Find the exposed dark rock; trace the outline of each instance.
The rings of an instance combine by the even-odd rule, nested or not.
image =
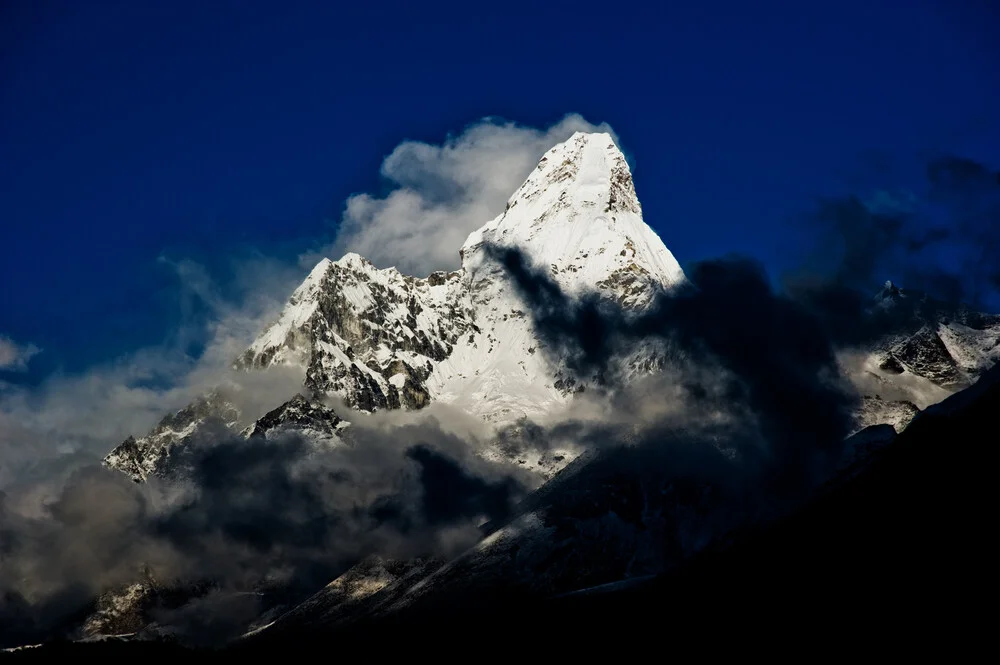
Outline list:
[[[243,433],[248,438],[258,436],[265,437],[281,431],[294,430],[305,430],[330,436],[335,435],[340,424],[344,421],[330,408],[319,402],[300,394],[260,418]]]
[[[892,358],[916,374],[924,377],[945,388],[956,388],[968,385],[967,380],[937,333],[926,326],[892,349]]]

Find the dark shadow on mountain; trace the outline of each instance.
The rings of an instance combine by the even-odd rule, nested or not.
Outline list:
[[[839,459],[842,442],[849,431],[856,399],[840,374],[832,341],[821,321],[809,309],[773,290],[761,266],[748,259],[732,257],[698,263],[689,270],[689,281],[656,292],[648,307],[637,311],[625,309],[593,292],[580,298],[567,296],[544,270],[532,266],[518,249],[494,247],[491,254],[502,264],[530,308],[537,333],[554,362],[565,364],[583,378],[596,374],[602,382],[613,381],[613,363],[641,343],[662,342],[666,351],[665,363],[677,361],[704,371],[684,371],[690,401],[696,403],[718,394],[716,407],[731,413],[743,412],[740,416],[747,429],[759,430],[759,437],[730,431],[733,441],[755,439],[764,446],[742,447],[739,451],[757,458],[772,492],[795,492],[826,473]]]

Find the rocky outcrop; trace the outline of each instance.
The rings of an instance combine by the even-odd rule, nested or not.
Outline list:
[[[197,399],[186,407],[163,418],[157,426],[146,435],[137,439],[130,436],[107,455],[104,460],[105,465],[123,472],[137,482],[145,481],[149,475],[165,475],[171,466],[171,456],[176,447],[188,443],[197,435],[213,428],[223,432],[230,430],[238,423],[241,415],[238,409],[222,391],[214,391]]]
[[[293,434],[305,437],[313,441],[320,440],[337,441],[339,432],[349,424],[338,416],[334,410],[321,402],[299,394],[277,408],[265,414],[242,432],[242,436],[249,439],[254,437],[273,438],[283,435]]]

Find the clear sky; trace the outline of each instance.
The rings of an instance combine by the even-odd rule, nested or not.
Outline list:
[[[381,192],[380,163],[405,138],[437,144],[487,115],[543,129],[572,112],[613,128],[630,158],[645,217],[682,263],[732,251],[755,255],[775,272],[787,268],[809,231],[795,221],[814,196],[843,186],[878,154],[906,160],[932,151],[952,151],[1000,166],[1000,6],[990,0],[910,0],[618,2],[443,3],[194,1],[171,2],[6,0],[0,12],[0,336],[42,348],[28,372],[0,373],[0,380],[30,381],[58,368],[69,372],[167,338],[184,305],[175,274],[158,257],[198,260],[212,271],[228,256],[254,250],[286,260],[330,237],[352,192]]]

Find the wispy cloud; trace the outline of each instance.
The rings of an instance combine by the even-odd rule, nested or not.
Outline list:
[[[26,371],[31,358],[41,352],[41,349],[32,344],[18,344],[8,337],[0,335],[0,370],[7,371]]]

